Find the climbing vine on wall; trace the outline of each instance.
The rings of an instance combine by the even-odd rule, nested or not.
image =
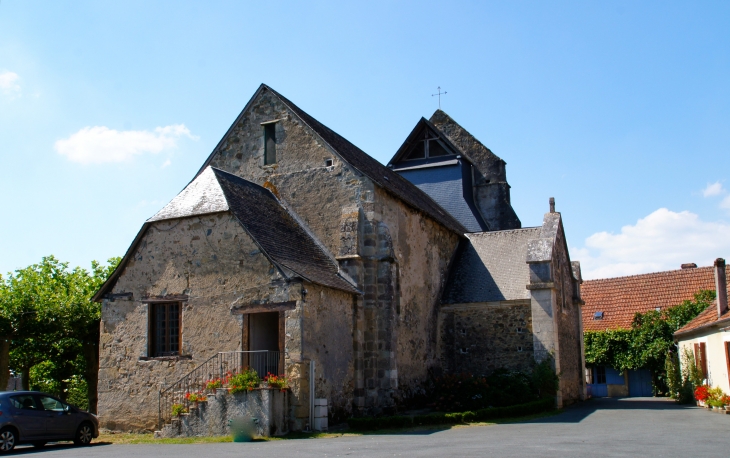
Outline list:
[[[689,322],[712,303],[715,297],[715,291],[702,290],[695,294],[693,300],[687,300],[678,305],[661,310],[635,314],[631,329],[621,329],[601,331],[588,331],[584,332],[586,366],[609,366],[621,371],[646,367],[652,372],[655,386],[663,382],[665,376],[665,360],[670,351],[677,352],[673,339],[673,333]]]

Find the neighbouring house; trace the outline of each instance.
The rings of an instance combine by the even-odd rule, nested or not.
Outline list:
[[[716,296],[714,303],[702,312],[694,319],[675,333],[674,337],[679,346],[681,351],[688,349],[692,351],[697,365],[701,370],[708,385],[721,388],[725,393],[730,393],[730,314],[728,307],[727,273],[725,259],[719,258],[715,260],[713,269],[714,273]]]
[[[403,401],[422,394],[428,377],[446,372],[486,374],[498,368],[526,370],[551,355],[561,379],[556,404],[566,405],[584,397],[580,263],[570,260],[561,216],[551,203],[540,227],[524,228],[511,206],[504,162],[440,109],[428,121],[422,118],[386,167],[267,86],[262,84],[190,183],[170,203],[145,222],[116,270],[94,297],[102,303],[98,409],[101,425],[113,429],[153,429],[170,416],[163,396],[187,390],[193,377],[208,377],[242,365],[287,376],[291,388],[287,413],[290,430],[313,427],[315,404],[325,403],[331,423],[353,416],[394,412]]]
[[[681,304],[684,300],[692,300],[700,290],[716,290],[716,267],[698,267],[693,263],[682,264],[681,269],[646,274],[585,281],[582,286],[582,297],[585,302],[582,319],[584,331],[603,331],[611,329],[630,329],[635,313],[645,313],[652,310],[660,310]],[[635,370],[621,371],[605,366],[586,367],[586,377],[590,394],[595,397],[653,396],[652,375],[648,369],[642,368]]]

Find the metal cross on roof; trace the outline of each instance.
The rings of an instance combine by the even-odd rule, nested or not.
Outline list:
[[[447,93],[446,91],[442,92],[440,86],[436,88],[438,92],[436,94],[432,94],[432,96],[438,96],[439,105],[439,109],[441,109],[440,100],[440,95],[444,94],[448,94]]]

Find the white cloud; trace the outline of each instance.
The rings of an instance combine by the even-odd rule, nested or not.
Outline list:
[[[728,195],[721,201],[720,206],[721,208],[730,210],[730,195]]]
[[[708,184],[706,188],[703,191],[703,196],[706,197],[714,196],[722,194],[725,190],[724,190],[722,185],[719,181],[712,184]]]
[[[146,153],[156,154],[176,147],[179,138],[186,137],[196,140],[200,137],[192,135],[187,127],[181,124],[162,127],[158,127],[153,131],[137,131],[133,130],[121,131],[110,129],[104,126],[85,127],[67,138],[56,141],[54,147],[59,154],[67,157],[70,161],[86,164],[95,163],[93,164],[128,161],[136,156]]]
[[[19,84],[20,76],[16,73],[8,71],[0,71],[0,90],[2,93],[11,97],[16,97],[21,95],[21,88]]]
[[[172,163],[170,159],[167,159],[161,166],[161,168],[165,168],[171,165],[171,163]]]
[[[571,258],[581,261],[582,272],[585,279],[602,278],[678,269],[682,263],[694,262],[700,266],[711,265],[714,259],[727,256],[730,251],[730,224],[702,221],[697,214],[686,211],[677,213],[662,207],[640,220],[634,225],[623,226],[618,234],[603,232],[596,233],[587,238],[584,247],[572,251]]]

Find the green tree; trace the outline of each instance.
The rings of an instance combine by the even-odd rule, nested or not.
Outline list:
[[[11,364],[23,374],[23,388],[30,388],[32,368],[42,362],[50,362],[60,391],[56,393],[65,398],[68,391],[68,384],[78,372],[82,371],[88,387],[88,408],[95,412],[98,370],[98,349],[100,310],[99,304],[92,302],[91,298],[117,265],[121,258],[111,258],[108,266],[103,266],[94,260],[91,273],[80,267],[70,271],[67,265],[50,256],[43,258],[41,262],[15,272],[0,282],[0,386],[6,386]],[[79,352],[83,355],[82,363],[77,363]]]

